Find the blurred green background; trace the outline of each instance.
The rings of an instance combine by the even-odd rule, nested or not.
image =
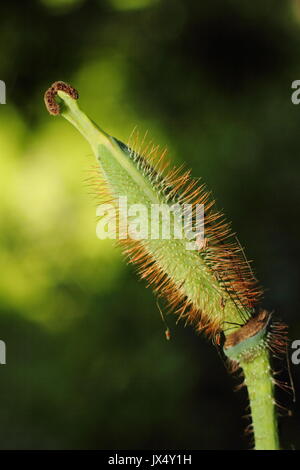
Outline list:
[[[0,78],[7,83],[7,105],[0,105],[0,338],[7,344],[7,365],[0,366],[0,449],[166,449],[246,449],[250,442],[244,434],[247,401],[245,391],[232,393],[237,380],[229,376],[216,350],[202,337],[172,317],[166,318],[173,338],[167,343],[163,324],[151,291],[145,288],[111,242],[97,240],[95,206],[84,181],[93,162],[90,149],[81,136],[63,119],[50,117],[44,109],[43,92],[54,80],[65,80],[80,90],[82,107],[104,130],[126,142],[135,125],[142,135],[147,129],[155,142],[168,147],[173,162],[186,162],[196,177],[201,175],[232,222],[262,284],[267,288],[264,303],[290,325],[290,339],[300,339],[299,292],[299,230],[300,108],[291,103],[291,82],[300,78],[300,1],[266,1],[262,2],[169,0],[35,0],[21,2],[14,0],[1,3],[0,30]],[[300,415],[287,393],[279,398],[295,414],[279,420],[284,448],[300,448]],[[292,368],[296,388],[300,386],[300,365]]]

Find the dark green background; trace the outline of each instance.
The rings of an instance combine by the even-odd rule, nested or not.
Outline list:
[[[258,277],[267,289],[263,304],[289,323],[291,340],[300,338],[299,296],[299,231],[300,107],[291,103],[291,82],[300,78],[300,1],[215,1],[209,2],[186,0],[49,0],[23,1],[9,0],[0,6],[0,78],[7,84],[7,105],[0,105],[0,266],[0,338],[7,343],[7,365],[0,366],[0,449],[50,448],[55,449],[145,449],[246,449],[250,441],[244,434],[247,401],[245,391],[232,393],[238,380],[228,374],[214,347],[190,328],[168,317],[172,340],[165,341],[164,328],[153,295],[122,260],[120,252],[109,241],[101,242],[95,236],[95,206],[84,181],[93,161],[89,147],[77,132],[62,119],[50,117],[45,111],[42,97],[46,88],[55,80],[66,80],[80,90],[82,108],[103,128],[125,142],[136,124],[141,134],[148,130],[154,141],[169,148],[170,158],[177,163],[184,162],[212,189],[220,207],[224,209],[254,265]],[[300,448],[299,413],[287,394],[281,394],[280,401],[295,413],[292,417],[279,420],[284,448]],[[300,386],[300,365],[292,368],[296,388]]]

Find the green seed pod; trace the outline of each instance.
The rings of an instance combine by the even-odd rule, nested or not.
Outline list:
[[[269,353],[271,317],[267,311],[257,312],[257,306],[262,294],[248,262],[240,245],[222,214],[215,209],[215,205],[205,187],[192,178],[189,172],[184,172],[176,168],[169,169],[163,154],[159,155],[155,148],[144,148],[135,143],[127,145],[103,131],[80,110],[77,104],[78,92],[63,82],[55,82],[45,94],[45,103],[51,115],[60,114],[73,124],[90,143],[98,163],[98,185],[101,202],[112,205],[116,210],[118,223],[123,218],[119,198],[126,198],[127,206],[140,205],[145,209],[139,218],[139,226],[149,227],[153,221],[153,206],[165,207],[172,212],[171,219],[174,224],[171,238],[161,236],[165,218],[158,219],[159,236],[133,237],[128,232],[128,219],[117,232],[125,252],[130,261],[138,265],[141,277],[148,280],[158,295],[166,297],[173,310],[181,317],[194,324],[198,331],[205,330],[219,345],[217,338],[224,337],[224,352],[234,366],[243,368],[246,383],[248,387],[257,449],[278,449],[278,441],[273,394],[274,382],[269,364]],[[204,238],[199,238],[197,231],[190,236],[182,230],[181,221],[187,205],[191,205],[192,223],[196,217],[198,205],[204,207]],[[286,337],[279,328],[275,334],[277,349],[284,347]],[[173,235],[179,231],[181,238]],[[192,242],[193,249],[188,248]]]

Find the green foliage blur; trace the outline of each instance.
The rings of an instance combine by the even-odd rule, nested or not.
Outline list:
[[[228,375],[222,359],[210,343],[170,315],[166,318],[173,337],[166,342],[163,325],[153,293],[138,279],[133,268],[127,266],[113,243],[96,239],[96,209],[86,181],[94,161],[87,143],[65,120],[47,115],[42,94],[53,81],[64,80],[79,89],[81,106],[104,130],[126,142],[135,125],[142,135],[148,130],[153,141],[169,148],[170,159],[177,163],[186,162],[196,176],[201,176],[231,220],[262,284],[267,288],[264,304],[290,325],[290,339],[300,339],[299,294],[299,233],[300,107],[291,103],[291,82],[300,78],[300,1],[243,2],[228,0],[209,2],[186,0],[12,0],[1,3],[0,30],[0,77],[7,85],[7,104],[0,106],[0,338],[7,343],[7,364],[0,366],[0,449],[247,449],[251,440],[244,433],[247,398],[244,390],[233,394],[237,379]],[[300,448],[300,413],[285,392],[279,398],[295,415],[279,420],[284,448]],[[300,386],[299,366],[292,368],[296,388]]]

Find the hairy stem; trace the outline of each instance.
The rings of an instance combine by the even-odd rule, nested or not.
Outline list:
[[[276,413],[276,407],[274,397],[274,384],[272,371],[270,365],[269,351],[266,347],[262,347],[257,354],[250,361],[241,361],[240,364],[244,373],[246,386],[247,386],[250,404],[253,430],[256,450],[279,450],[279,444]]]

